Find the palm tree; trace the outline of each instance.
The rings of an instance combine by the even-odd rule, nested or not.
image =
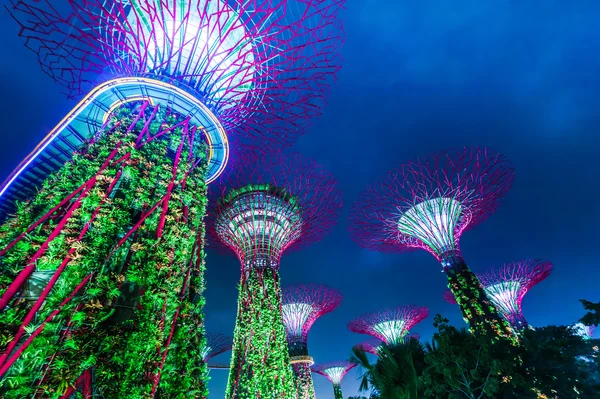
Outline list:
[[[370,362],[365,352],[356,346],[352,350],[351,360],[359,364],[363,371],[361,378],[360,392],[372,390],[382,399],[417,399],[419,391],[419,378],[424,368],[425,351],[423,346],[417,339],[409,338],[402,343],[391,345],[383,344],[378,347],[378,360],[374,363]]]

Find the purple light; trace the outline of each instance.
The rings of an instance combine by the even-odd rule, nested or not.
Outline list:
[[[332,362],[323,364],[315,365],[311,367],[312,371],[325,377],[331,382],[335,385],[340,385],[344,377],[347,373],[358,364],[347,361],[340,361],[338,362]]]
[[[428,309],[424,307],[420,307],[409,305],[384,310],[372,313],[365,314],[347,324],[350,331],[362,334],[368,334],[384,342],[389,345],[399,344],[404,342],[404,338],[415,325],[425,319],[428,315]]]
[[[444,151],[404,164],[389,172],[386,178],[369,187],[363,193],[360,200],[355,203],[351,215],[350,232],[355,241],[362,246],[382,251],[404,251],[420,248],[427,250],[442,262],[449,256],[459,254],[459,240],[462,233],[488,217],[496,208],[502,195],[511,187],[514,177],[514,168],[504,156],[485,149],[466,149]]]
[[[527,323],[522,312],[522,301],[526,293],[533,287],[548,277],[552,270],[552,265],[549,261],[535,260],[530,259],[516,262],[508,263],[500,267],[491,269],[487,272],[479,276],[479,278],[484,288],[486,294],[499,311],[515,328],[519,329],[527,327]]]

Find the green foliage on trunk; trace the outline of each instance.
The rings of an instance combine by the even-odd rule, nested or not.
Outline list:
[[[168,398],[206,398],[207,369],[199,350],[204,344],[203,308],[204,238],[203,219],[206,204],[205,165],[205,148],[188,140],[187,127],[180,116],[161,110],[155,114],[137,102],[122,106],[113,114],[105,132],[90,140],[56,173],[47,179],[31,202],[20,204],[16,214],[0,227],[0,248],[4,248],[35,221],[85,183],[84,190],[55,212],[9,251],[3,259],[2,291],[42,246],[63,219],[68,222],[48,244],[48,250],[36,262],[37,270],[56,270],[61,263],[67,261],[67,265],[36,318],[37,325],[44,320],[88,274],[93,276],[82,292],[69,302],[32,343],[0,382],[0,397],[9,398],[28,397],[40,389],[49,398],[59,398],[85,370],[92,369],[95,377],[94,389],[106,398],[147,398],[158,379],[157,396]],[[0,316],[0,344],[6,345],[31,305],[18,298]],[[138,287],[139,296],[130,310],[133,317],[122,319],[123,308],[115,307],[131,287]],[[159,138],[140,144],[140,131],[152,137],[169,129],[173,129]],[[163,353],[173,328],[174,332],[168,353]],[[140,222],[135,232],[125,239],[125,234]],[[178,148],[181,154],[179,165],[175,161]],[[87,226],[89,231],[79,237]]]
[[[293,365],[294,377],[296,385],[297,395],[297,399],[315,399],[315,393],[311,370],[309,365],[306,363],[298,363]]]
[[[226,399],[248,399],[263,398],[296,399],[296,391],[294,382],[281,310],[281,291],[278,270],[271,268],[252,268],[245,272],[248,276],[242,276],[239,292],[237,319],[234,334],[230,372],[226,395]]]
[[[334,395],[334,399],[344,399],[343,396],[342,392],[341,385],[337,384],[333,384]]]

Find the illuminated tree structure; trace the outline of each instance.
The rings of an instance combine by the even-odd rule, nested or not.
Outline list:
[[[524,329],[528,326],[522,312],[522,301],[526,293],[534,286],[548,277],[552,270],[552,265],[549,261],[535,260],[524,260],[522,261],[508,263],[498,268],[494,268],[479,276],[488,297],[496,307],[501,314],[507,319],[516,330]]]
[[[447,302],[451,304],[456,304],[458,303],[455,298],[452,292],[448,289],[443,292],[443,299]]]
[[[579,336],[586,341],[589,340],[593,337],[593,333],[595,329],[593,326],[587,326],[582,323],[577,323],[571,326],[571,328],[575,334]]]
[[[283,322],[286,328],[291,363],[293,368],[297,392],[297,399],[315,399],[315,394],[310,366],[314,363],[313,357],[309,356],[307,343],[309,331],[315,321],[323,315],[332,311],[340,305],[343,296],[337,291],[324,285],[311,284],[286,287],[282,291],[283,304],[282,308]]]
[[[227,351],[231,350],[232,347],[233,337],[218,333],[206,333],[206,343],[202,352],[202,358],[206,364],[211,358]]]
[[[405,338],[410,330],[417,324],[423,320],[428,316],[428,309],[424,307],[406,305],[365,314],[355,319],[348,323],[348,329],[353,332],[370,335],[390,346],[401,344],[405,342]]]
[[[373,337],[355,345],[355,349],[356,348],[364,352],[371,353],[371,354],[379,356],[379,350],[383,342],[379,339]],[[416,333],[412,333],[405,336],[401,342],[406,343],[411,339],[420,340],[420,335]]]
[[[350,226],[352,237],[362,246],[383,251],[406,251],[418,248],[426,249],[440,261],[448,279],[449,287],[457,299],[464,316],[470,323],[472,330],[478,333],[488,335],[493,339],[507,338],[514,342],[511,326],[498,312],[486,296],[482,286],[477,278],[466,265],[459,247],[459,239],[464,231],[487,218],[497,207],[502,196],[511,187],[515,170],[505,157],[486,149],[465,149],[456,151],[448,150],[407,163],[389,172],[387,177],[367,189],[353,207]]]
[[[64,86],[72,97],[81,100],[0,186],[0,212],[13,213],[0,228],[0,309],[6,310],[0,315],[0,396],[8,398],[30,397],[42,390],[53,396],[70,395],[83,376],[103,398],[176,397],[206,397],[206,368],[201,353],[205,340],[203,322],[204,257],[203,250],[206,184],[217,178],[226,167],[232,140],[247,148],[291,142],[315,115],[337,65],[341,27],[336,16],[343,0],[280,0],[260,2],[240,0],[12,0],[9,8],[28,47],[36,53],[45,73]]]
[[[340,361],[338,362],[332,362],[318,365],[314,365],[311,367],[312,371],[325,377],[333,384],[334,394],[334,399],[343,399],[341,384],[344,377],[348,372],[358,364],[352,362],[346,361]]]
[[[282,297],[278,270],[281,257],[285,251],[297,249],[322,238],[329,229],[334,225],[342,204],[341,193],[331,175],[315,163],[296,154],[288,157],[275,155],[268,159],[250,157],[232,170],[226,184],[222,185],[220,192],[221,197],[212,203],[208,221],[208,231],[215,242],[235,252],[241,264],[241,279],[239,287],[238,313],[234,333],[234,340],[229,378],[226,394],[226,398],[295,398],[296,394],[282,315]]]

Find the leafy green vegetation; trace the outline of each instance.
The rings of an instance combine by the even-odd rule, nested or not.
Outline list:
[[[568,327],[550,326],[525,330],[519,337],[520,345],[516,347],[507,341],[500,340],[493,343],[464,329],[459,329],[448,324],[448,320],[437,315],[433,326],[437,329],[431,341],[423,346],[413,339],[394,346],[383,345],[379,347],[377,361],[372,364],[364,351],[354,348],[350,358],[362,366],[361,391],[369,394],[371,399],[508,399],[583,399],[600,397],[600,375],[598,371],[600,364],[597,354],[597,342],[584,340]]]
[[[203,318],[204,229],[203,220],[206,203],[206,175],[205,147],[189,139],[187,122],[179,116],[138,103],[128,103],[116,110],[104,132],[90,140],[70,161],[46,181],[31,202],[20,204],[16,214],[0,227],[0,248],[5,248],[22,234],[26,233],[2,258],[0,289],[4,290],[27,264],[35,264],[36,270],[63,270],[32,323],[25,327],[25,334],[19,344],[34,333],[46,318],[53,316],[40,334],[33,339],[0,382],[0,396],[7,399],[30,397],[36,392],[57,399],[73,386],[81,374],[91,369],[94,376],[94,389],[105,398],[146,398],[154,391],[158,398],[206,398],[207,369],[200,353],[205,341]],[[19,331],[21,321],[34,302],[17,297],[0,316],[0,345],[6,346]],[[67,304],[63,303],[83,281],[83,287]],[[39,220],[39,224],[28,233],[28,227]]]

